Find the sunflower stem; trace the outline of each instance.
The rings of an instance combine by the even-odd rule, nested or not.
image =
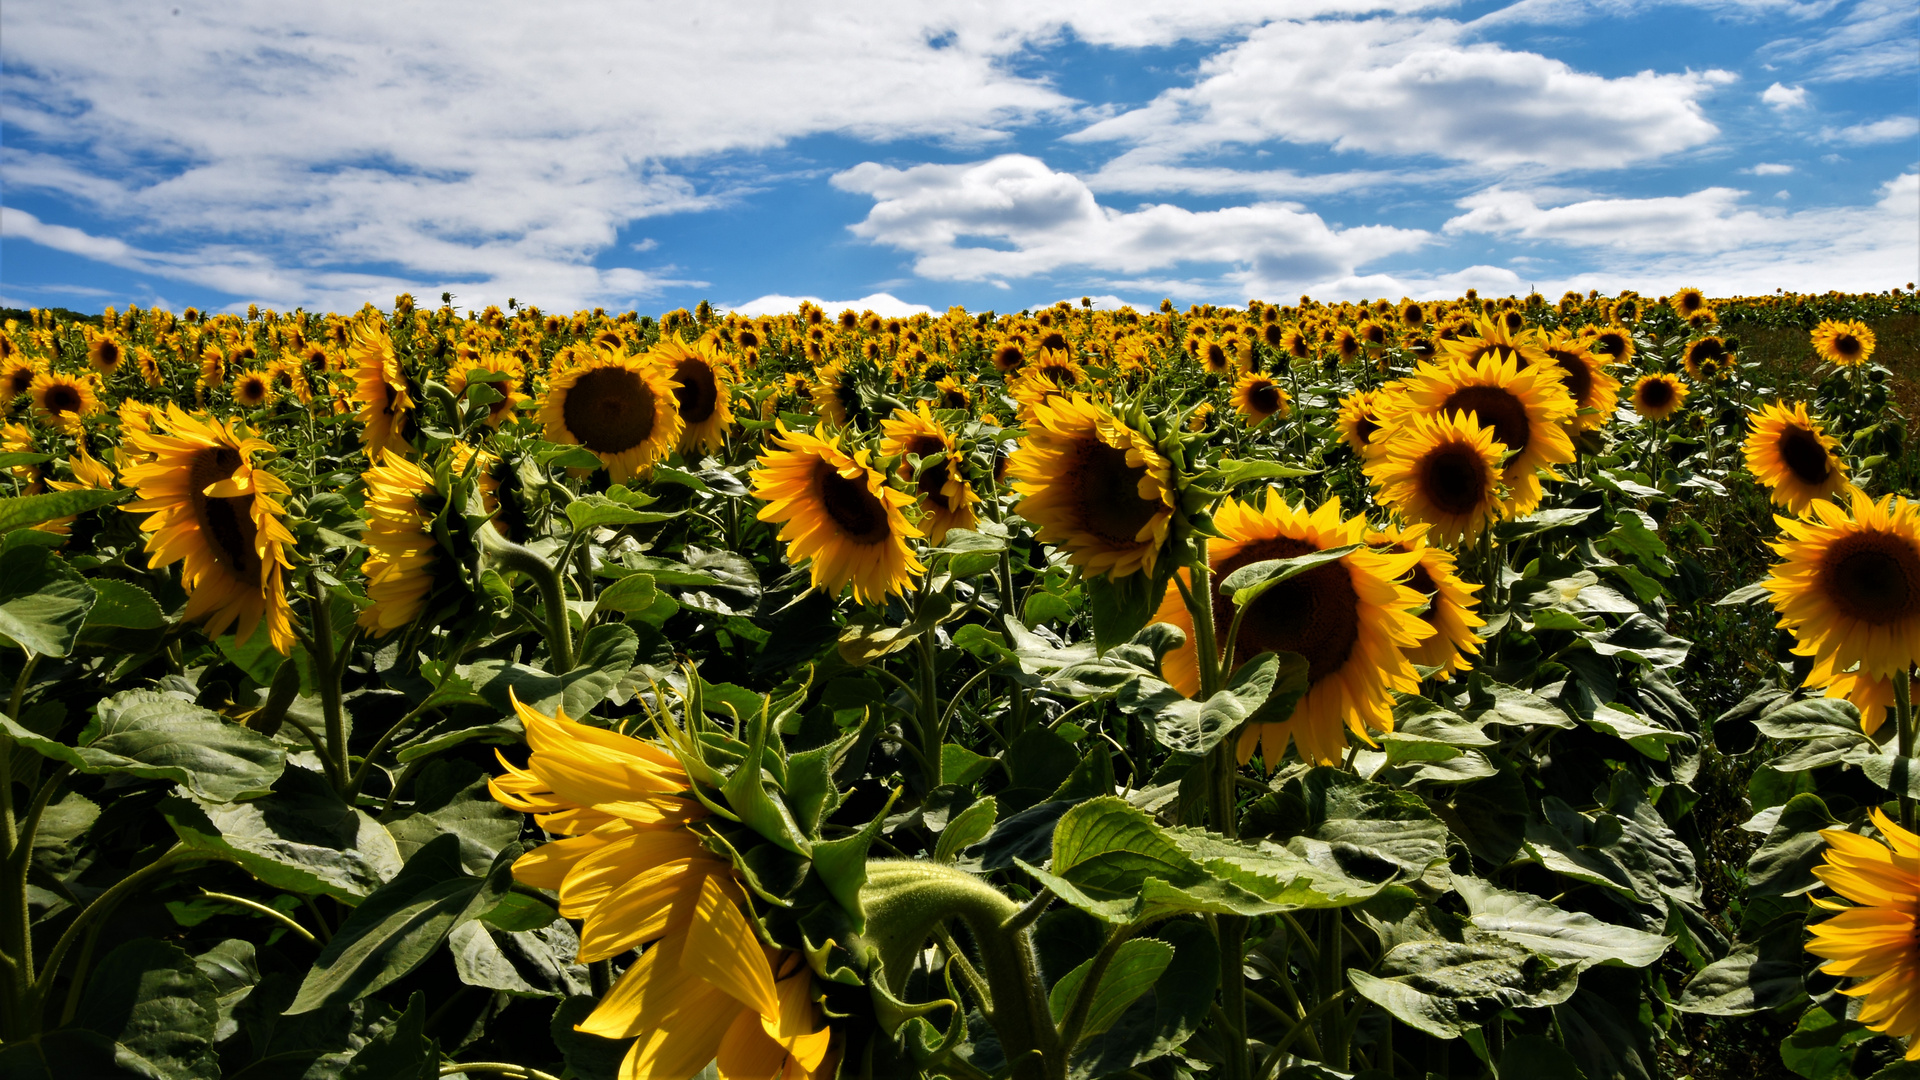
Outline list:
[[[1910,760],[1914,755],[1915,732],[1914,716],[1911,702],[1910,669],[1904,668],[1892,678],[1895,701],[1899,755]],[[1915,801],[1907,788],[1903,788],[1899,798],[1899,811],[1902,826],[1910,831],[1915,828]]]
[[[26,889],[26,869],[31,860],[32,832],[36,811],[29,811],[25,830],[17,828],[13,798],[12,739],[0,734],[0,863],[9,870],[0,886],[7,909],[0,913],[0,966],[6,967],[4,1026],[0,1033],[9,1042],[33,1033],[26,1023],[26,1003],[31,999],[33,970],[30,909]],[[28,650],[8,700],[7,719],[17,721],[39,655]]]
[[[923,633],[914,641],[919,658],[919,676],[921,685],[918,704],[918,711],[923,747],[923,765],[926,775],[927,792],[931,792],[943,783],[942,768],[942,745],[944,733],[938,699],[936,658],[929,633]]]
[[[523,573],[532,580],[540,594],[545,616],[545,633],[553,674],[562,674],[572,669],[574,661],[570,619],[560,576],[561,570],[531,550],[507,540],[489,523],[481,527],[478,534],[482,548],[488,557],[500,563],[510,571]]]

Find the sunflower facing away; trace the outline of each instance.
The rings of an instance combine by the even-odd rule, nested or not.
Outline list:
[[[1246,725],[1239,736],[1238,757],[1245,764],[1259,746],[1269,771],[1279,766],[1290,737],[1305,762],[1336,762],[1347,746],[1344,728],[1367,740],[1366,729],[1392,730],[1392,691],[1414,692],[1419,678],[1404,652],[1434,633],[1417,615],[1426,598],[1395,581],[1410,574],[1419,559],[1414,553],[1383,554],[1363,549],[1294,577],[1258,596],[1242,619],[1237,641],[1226,643],[1237,609],[1224,595],[1214,601],[1216,638],[1240,663],[1264,651],[1293,651],[1308,660],[1309,688],[1286,721]],[[1337,496],[1311,512],[1289,506],[1271,491],[1262,509],[1229,498],[1216,513],[1214,523],[1225,538],[1209,541],[1209,560],[1216,583],[1243,566],[1361,542],[1366,526],[1363,515],[1342,520]],[[1199,692],[1200,682],[1192,619],[1178,590],[1169,590],[1153,620],[1173,624],[1187,634],[1186,643],[1164,656],[1162,668],[1168,682],[1190,698]]]
[[[1008,475],[1022,498],[1017,512],[1038,527],[1037,538],[1062,549],[1089,575],[1105,574],[1116,579],[1141,571],[1152,574],[1159,550],[1168,536],[1175,504],[1171,468],[1149,439],[1079,394],[1036,404],[1026,435],[1008,462]]]
[[[1416,525],[1404,528],[1393,526],[1366,534],[1369,545],[1387,547],[1395,553],[1411,553],[1419,557],[1405,585],[1428,599],[1428,607],[1420,617],[1436,632],[1405,652],[1414,664],[1436,668],[1438,679],[1450,680],[1453,674],[1472,668],[1467,657],[1480,654],[1475,629],[1486,624],[1476,613],[1477,601],[1473,595],[1482,586],[1463,581],[1458,575],[1455,555],[1426,542],[1427,525]]]
[[[77,428],[82,418],[98,412],[101,407],[91,380],[52,372],[42,371],[35,376],[30,386],[36,414],[41,421],[52,427],[70,431]]]
[[[384,454],[380,464],[362,474],[368,489],[366,505],[368,552],[363,565],[371,605],[359,613],[358,624],[378,639],[414,621],[423,611],[434,583],[433,565],[437,547],[429,531],[433,514],[421,502],[436,495],[433,475],[390,451]]]
[[[811,559],[812,585],[834,596],[851,583],[857,603],[882,603],[890,593],[902,593],[924,569],[907,542],[924,534],[901,513],[914,497],[886,486],[881,472],[870,465],[867,450],[843,451],[838,435],[829,441],[807,433],[790,431],[778,421],[775,447],[760,454],[752,493],[766,503],[757,519],[780,524],[779,539],[787,543],[787,560],[793,565]]]
[[[263,625],[275,650],[287,654],[295,643],[285,591],[282,572],[291,565],[285,550],[294,543],[280,498],[290,491],[280,479],[251,463],[254,453],[275,449],[267,440],[249,436],[231,422],[194,418],[173,405],[156,433],[124,432],[125,445],[148,459],[125,470],[123,479],[140,497],[122,506],[125,511],[149,514],[139,527],[150,535],[145,548],[154,569],[183,561],[182,582],[189,596],[184,616],[190,621],[205,621],[207,635],[217,637],[231,628],[242,645]]]
[[[1676,376],[1668,373],[1653,373],[1641,377],[1634,385],[1631,395],[1632,406],[1635,412],[1648,420],[1662,420],[1671,416],[1680,409],[1689,393],[1687,385]]]
[[[914,483],[924,516],[920,526],[931,545],[939,546],[951,528],[973,529],[978,522],[972,506],[980,501],[967,480],[964,455],[960,454],[952,437],[931,413],[928,403],[920,401],[917,414],[898,409],[893,417],[883,422],[882,456],[903,458],[898,471],[902,480]],[[915,480],[915,469],[903,457],[911,453],[922,460]]]
[[[1752,418],[1752,429],[1743,445],[1746,467],[1771,490],[1772,501],[1796,515],[1803,513],[1814,499],[1834,499],[1850,487],[1845,461],[1836,453],[1837,444],[1809,414],[1805,402],[1796,402],[1790,409],[1783,403],[1766,406]]]
[[[525,770],[500,759],[507,773],[489,782],[494,798],[517,811],[535,814],[541,828],[566,838],[544,844],[515,861],[513,875],[524,884],[557,891],[563,916],[582,920],[578,958],[583,963],[606,959],[649,944],[577,1029],[612,1039],[637,1038],[621,1064],[621,1080],[684,1080],[714,1061],[723,1080],[805,1080],[832,1072],[832,1034],[814,1006],[810,972],[795,956],[764,948],[740,906],[746,898],[730,863],[708,852],[693,829],[708,813],[691,793],[693,782],[671,751],[661,745],[541,712],[514,700],[531,753]]]
[[[668,372],[677,384],[674,394],[684,425],[676,447],[685,455],[699,450],[711,453],[722,449],[734,422],[731,406],[731,380],[736,377],[732,364],[721,356],[710,341],[704,340],[690,344],[670,335],[651,348],[646,355]]]
[[[1857,980],[1840,992],[1865,999],[1857,1019],[1873,1031],[1908,1041],[1906,1060],[1920,1060],[1920,976],[1920,930],[1915,907],[1920,905],[1920,839],[1875,808],[1870,816],[1884,843],[1840,828],[1821,831],[1829,846],[1824,862],[1813,870],[1816,877],[1850,903],[1816,897],[1814,904],[1837,913],[1832,918],[1807,926],[1812,936],[1806,951],[1827,961],[1820,969],[1828,974]]]
[[[370,319],[356,327],[349,350],[349,361],[353,366],[354,394],[359,406],[357,418],[361,424],[363,445],[370,459],[377,462],[387,450],[403,455],[410,454],[411,413],[415,406],[386,327]]]
[[[670,373],[643,357],[604,350],[553,377],[539,412],[546,440],[582,446],[600,458],[614,483],[623,483],[666,457],[675,447],[685,426],[675,394],[679,386]]]
[[[1400,391],[1389,396],[1381,407],[1387,428],[1396,427],[1414,415],[1436,416],[1457,412],[1470,413],[1482,426],[1492,428],[1495,440],[1509,452],[1500,479],[1508,490],[1503,506],[1513,517],[1529,514],[1543,496],[1539,474],[1558,480],[1550,466],[1575,461],[1574,447],[1565,427],[1575,417],[1576,409],[1551,361],[1519,368],[1517,352],[1501,357],[1489,352],[1472,365],[1460,359],[1444,364],[1423,364],[1404,380]],[[1378,453],[1383,439],[1374,438],[1369,453]]]
[[[1851,492],[1851,514],[1831,501],[1814,500],[1805,519],[1776,518],[1785,537],[1772,547],[1783,558],[1765,583],[1780,617],[1777,625],[1796,634],[1795,654],[1814,658],[1807,685],[1822,686],[1858,666],[1861,674],[1874,679],[1893,678],[1920,662],[1920,503],[1889,495],[1878,503],[1856,489]]]
[[[1458,411],[1433,417],[1416,415],[1394,426],[1375,445],[1365,471],[1377,488],[1377,499],[1412,522],[1430,525],[1434,539],[1446,544],[1472,544],[1483,530],[1505,512],[1500,492],[1503,449],[1495,440],[1493,429],[1480,425],[1471,414]]]
[[[1823,320],[1811,333],[1811,343],[1816,352],[1825,360],[1840,366],[1854,366],[1866,363],[1874,351],[1876,340],[1873,331],[1859,321]]]
[[[1231,399],[1234,406],[1250,425],[1258,425],[1275,416],[1284,418],[1290,410],[1290,395],[1268,375],[1256,372],[1250,372],[1241,376],[1232,389]]]

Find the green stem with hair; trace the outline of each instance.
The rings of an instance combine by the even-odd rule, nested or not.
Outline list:
[[[1895,701],[1898,747],[1901,757],[1911,761],[1914,755],[1915,737],[1915,719],[1911,701],[1911,669],[1905,667],[1892,678]],[[1902,826],[1911,831],[1915,828],[1915,801],[1908,787],[1903,787],[1899,796],[1899,811]]]

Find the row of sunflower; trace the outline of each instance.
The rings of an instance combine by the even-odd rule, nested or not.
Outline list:
[[[1861,1076],[1911,1053],[1915,890],[1912,669],[1920,659],[1920,504],[1876,333],[1916,314],[1914,294],[1709,299],[1693,288],[1652,299],[1631,293],[1095,311],[1090,301],[1013,314],[729,313],[424,309],[404,295],[387,311],[25,313],[0,333],[0,393],[6,396],[0,587],[0,795],[0,1062],[24,1076],[998,1077],[1439,1075],[1726,1076],[1764,1014],[1797,1024],[1784,1060],[1816,1041]],[[1792,365],[1748,360],[1739,335],[1791,324],[1808,331]]]

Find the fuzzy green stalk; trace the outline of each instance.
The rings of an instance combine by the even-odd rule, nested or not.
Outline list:
[[[479,539],[486,556],[511,571],[523,573],[536,585],[544,608],[545,634],[553,672],[558,675],[572,669],[574,662],[570,620],[559,568],[531,550],[507,540],[489,523],[479,530]]]
[[[0,911],[0,965],[5,967],[4,1027],[0,1032],[10,1042],[32,1032],[24,1027],[33,976],[31,917],[26,891],[24,864],[17,875],[9,872],[0,887],[7,910]],[[31,862],[31,834],[22,835],[17,824],[13,800],[12,739],[0,734],[0,864],[12,871],[17,863]],[[40,657],[28,650],[8,701],[7,718],[16,722],[24,704],[25,693]]]
[[[937,674],[937,659],[930,632],[923,632],[914,640],[919,663],[918,717],[923,747],[923,766],[926,776],[926,789],[929,793],[942,784],[942,747],[944,731],[938,699]]]

